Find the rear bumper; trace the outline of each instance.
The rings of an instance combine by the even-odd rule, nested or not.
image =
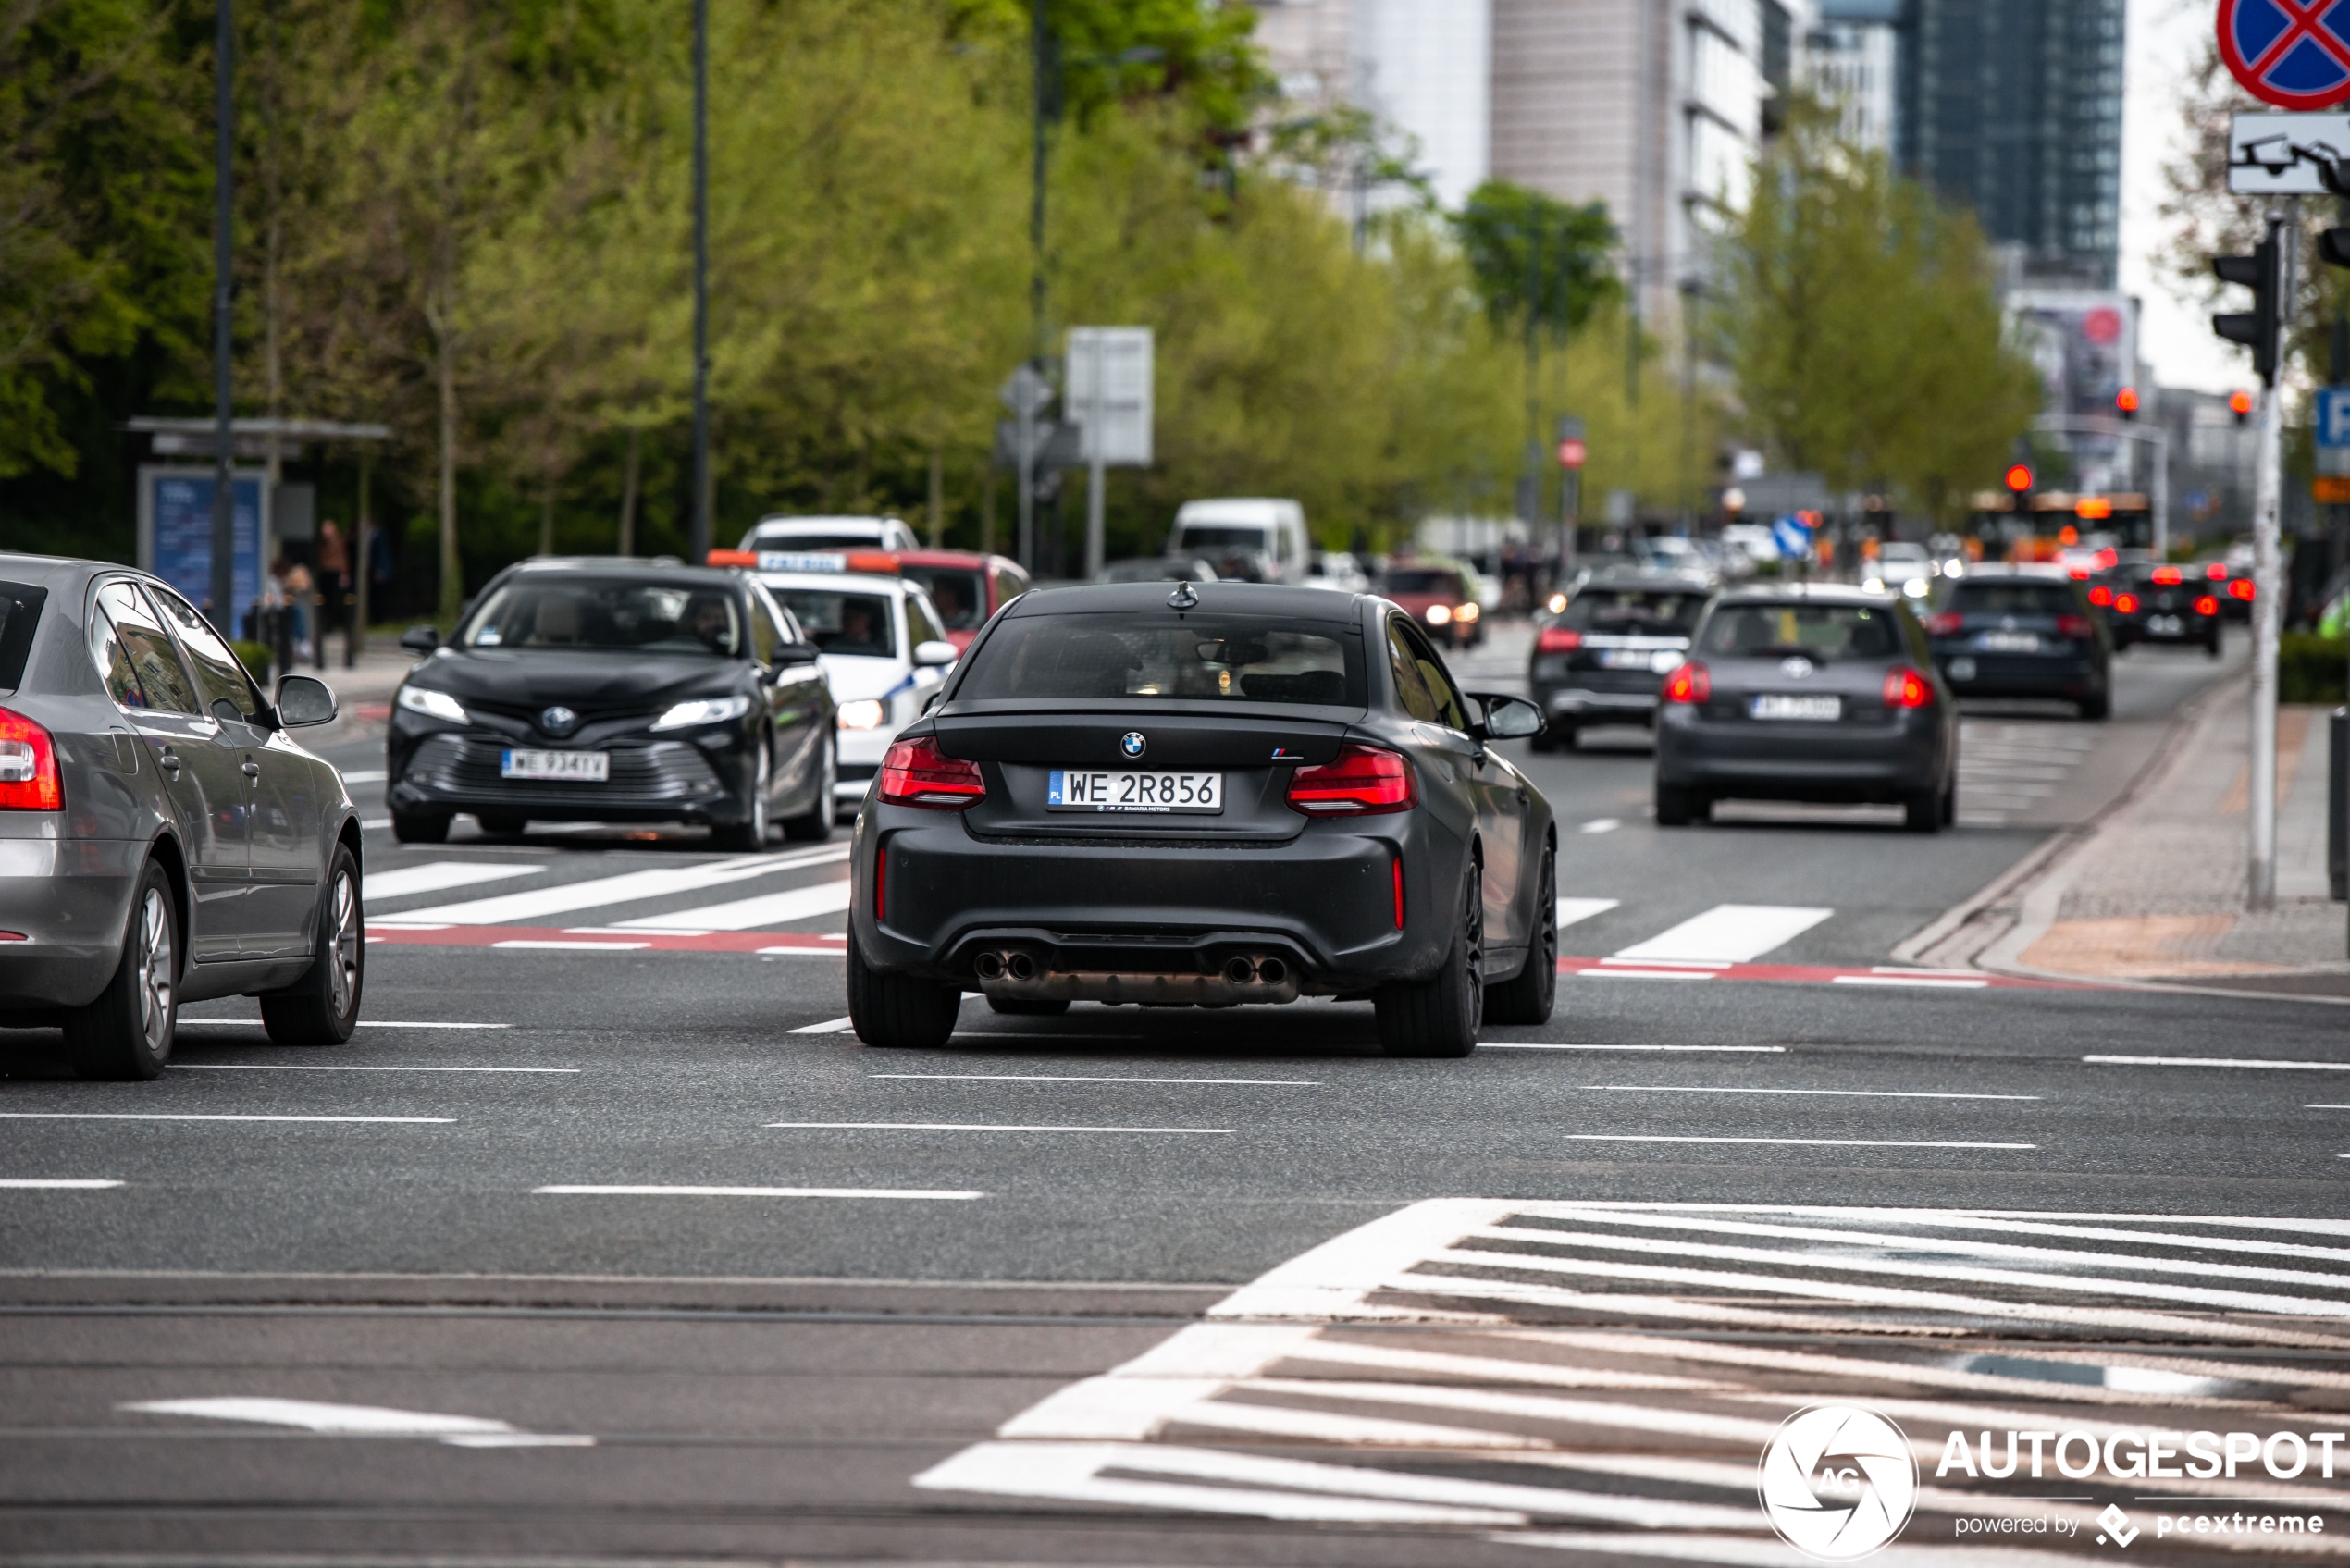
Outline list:
[[[1982,654],[1958,649],[1935,651],[1936,663],[1955,694],[1960,697],[2076,698],[2091,696],[2106,688],[2105,672],[2098,661],[2086,655],[2069,657]],[[1972,661],[1973,673],[1963,677],[1953,669],[1961,661]]]
[[[1765,724],[1750,721],[1703,721],[1686,706],[1676,706],[1663,713],[1658,728],[1657,777],[1659,784],[1750,797],[1832,801],[1890,802],[1908,795],[1941,788],[1948,772],[1938,715],[1911,716],[1887,725]]]
[[[0,941],[0,1009],[18,1010],[80,1006],[95,999],[120,963],[131,897],[146,860],[147,844],[135,840],[16,840],[0,841],[0,929],[24,939]]]

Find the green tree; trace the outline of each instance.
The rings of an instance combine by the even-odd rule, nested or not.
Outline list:
[[[1530,308],[1536,326],[1556,334],[1583,327],[1599,308],[1623,295],[1614,257],[1620,237],[1602,202],[1574,205],[1508,181],[1489,179],[1473,191],[1453,221],[1478,289],[1495,322],[1523,321]]]

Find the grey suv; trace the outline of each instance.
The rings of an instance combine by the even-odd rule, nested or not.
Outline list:
[[[349,1039],[359,1014],[363,975],[359,821],[338,772],[293,741],[288,730],[334,718],[334,694],[313,677],[288,675],[270,702],[194,606],[155,577],[106,563],[0,554],[0,1027],[64,1026],[76,1071],[85,1078],[153,1079],[168,1060],[181,1002],[257,994],[269,1036],[281,1043],[334,1044]]]

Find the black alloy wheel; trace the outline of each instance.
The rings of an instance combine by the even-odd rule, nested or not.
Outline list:
[[[391,814],[391,829],[396,841],[404,844],[440,844],[447,841],[451,819],[449,813],[404,812],[394,810]]]
[[[176,1031],[179,943],[177,907],[170,883],[161,865],[148,861],[131,906],[122,957],[115,973],[95,1000],[68,1014],[64,1032],[76,1076],[87,1080],[143,1080],[159,1077],[168,1061]]]
[[[837,779],[836,740],[828,736],[823,743],[822,761],[818,773],[815,791],[807,812],[783,820],[781,825],[786,841],[819,843],[827,841],[833,836],[836,814],[835,795]]]
[[[359,870],[348,846],[338,844],[330,864],[325,897],[321,900],[313,966],[294,986],[259,996],[264,1026],[272,1041],[281,1045],[328,1046],[348,1043],[358,1020],[364,987],[364,917]]]
[[[846,947],[846,982],[850,1018],[856,1034],[866,1045],[878,1048],[931,1049],[944,1047],[955,1031],[960,1002],[960,989],[909,976],[872,970],[865,963],[852,920]]]
[[[1544,846],[1537,893],[1539,902],[1535,939],[1531,944],[1524,966],[1517,976],[1488,987],[1484,1003],[1484,1019],[1487,1022],[1509,1025],[1538,1025],[1549,1022],[1554,1006],[1557,976],[1556,964],[1558,944],[1555,846]]]
[[[1461,914],[1454,939],[1436,976],[1420,982],[1391,982],[1377,991],[1375,1004],[1379,1037],[1386,1055],[1402,1057],[1463,1057],[1476,1047],[1485,1000],[1481,867],[1472,862],[1465,878]]]

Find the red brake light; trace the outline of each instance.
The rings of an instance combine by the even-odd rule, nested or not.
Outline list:
[[[2229,575],[2223,562],[2211,562],[2205,567],[2206,579],[2212,581],[2222,581]]]
[[[1664,701],[1674,703],[1701,704],[1710,699],[1711,692],[1710,672],[1702,662],[1690,661],[1676,667],[1665,682],[1663,694]]]
[[[1400,854],[1391,862],[1391,873],[1393,898],[1393,919],[1395,929],[1404,930],[1404,872]]]
[[[2114,601],[2114,595],[2111,587],[2099,584],[2090,589],[2087,597],[2092,605],[2100,608],[2110,607]]]
[[[2139,607],[2139,601],[2134,594],[2121,593],[2114,599],[2114,609],[2119,612],[2125,615],[2134,613]]]
[[[2091,570],[2084,566],[2075,566],[2070,569],[2069,574],[2074,581],[2086,581],[2092,574]]]
[[[44,810],[61,809],[62,802],[59,773],[51,735],[42,725],[13,711],[0,708],[0,809]]]
[[[2183,574],[2180,568],[2173,566],[2162,566],[2155,569],[2152,574],[2152,583],[2164,586],[2173,586],[2181,584],[2183,580]]]
[[[1537,651],[1540,653],[1565,652],[1578,649],[1583,644],[1583,635],[1579,630],[1555,625],[1543,627],[1538,636]]]
[[[976,763],[945,755],[933,736],[894,743],[885,755],[880,772],[880,799],[886,804],[959,810],[986,797],[984,780]]]
[[[1963,631],[1964,618],[1960,612],[1945,611],[1925,617],[1925,628],[1930,635],[1939,636],[1956,636]]]
[[[1398,811],[1412,808],[1417,797],[1411,766],[1400,753],[1364,746],[1347,745],[1330,764],[1297,768],[1292,778],[1286,800],[1292,809],[1308,815],[1361,815]]]
[[[1919,709],[1931,705],[1934,700],[1934,692],[1930,684],[1915,669],[1903,667],[1887,672],[1884,681],[1883,699],[1886,707],[1896,709]]]
[[[2220,607],[2218,599],[2214,596],[2207,594],[2197,598],[2194,604],[2195,611],[2198,615],[2208,616],[2217,615]]]
[[[2231,597],[2246,601],[2254,599],[2257,591],[2253,581],[2248,578],[2239,578],[2228,584],[2228,592]]]
[[[2056,627],[2057,635],[2062,637],[2085,640],[2092,636],[2092,627],[2088,618],[2074,614],[2060,614],[2057,619]]]

